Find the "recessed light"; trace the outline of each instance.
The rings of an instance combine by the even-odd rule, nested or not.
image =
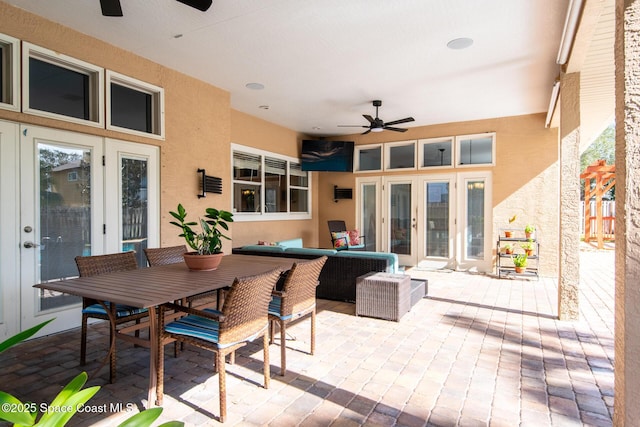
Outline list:
[[[246,86],[246,88],[253,90],[260,90],[264,89],[264,85],[260,83],[256,83],[254,82],[252,83],[248,83],[244,86]]]
[[[320,130],[321,128],[322,127],[314,126],[313,125],[312,130]]]
[[[264,110],[268,110],[270,108],[269,105],[260,105],[259,108]]]
[[[465,49],[469,47],[474,43],[473,39],[469,38],[458,38],[456,39],[451,40],[447,43],[447,47],[454,50],[458,50]]]

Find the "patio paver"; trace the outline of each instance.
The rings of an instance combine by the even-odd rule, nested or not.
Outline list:
[[[613,335],[614,251],[582,251],[581,256],[581,321],[564,323],[557,320],[557,290],[555,279],[526,280],[498,279],[488,275],[455,272],[409,271],[413,276],[429,278],[429,294],[398,322],[355,316],[355,305],[319,300],[315,356],[307,355],[309,328],[306,322],[288,327],[287,376],[279,377],[279,350],[271,346],[272,379],[270,390],[261,389],[261,343],[255,343],[238,351],[235,365],[227,367],[228,421],[224,425],[328,426],[610,426],[613,408]],[[79,329],[21,344],[0,355],[0,389],[15,395],[24,402],[50,402],[59,389],[79,372]],[[160,420],[180,419],[188,425],[218,425],[218,377],[211,375],[213,357],[209,352],[188,346],[177,359],[167,350],[164,411]],[[118,341],[118,378],[115,384],[108,384],[108,369],[104,368],[89,384],[103,387],[88,405],[122,403],[129,411],[75,415],[68,426],[113,426],[139,410],[146,401],[148,351]],[[90,327],[87,372],[97,368],[109,330],[101,324]]]

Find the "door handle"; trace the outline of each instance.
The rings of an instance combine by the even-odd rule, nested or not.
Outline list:
[[[41,246],[31,241],[26,241],[23,243],[23,247],[26,248],[32,248]]]

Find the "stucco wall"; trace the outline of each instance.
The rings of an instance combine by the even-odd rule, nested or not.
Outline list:
[[[517,228],[533,222],[537,227],[537,237],[541,243],[541,274],[551,276],[557,275],[558,215],[559,182],[558,177],[558,129],[545,129],[544,124],[545,114],[538,114],[411,128],[403,134],[388,132],[350,135],[338,139],[355,141],[356,145],[360,145],[491,132],[496,132],[496,166],[477,170],[491,170],[493,179],[493,227],[492,242],[496,240],[500,229],[510,227]],[[337,204],[333,202],[333,186],[355,188],[355,177],[407,174],[406,172],[352,174],[351,173],[319,173],[319,201],[321,205],[318,221],[320,228],[320,246],[329,247],[331,243],[328,234],[321,231],[327,220],[338,216],[346,221],[348,227],[356,226],[356,200],[340,200]],[[438,174],[470,171],[475,169],[450,168],[450,170],[412,171],[408,173],[418,175]],[[517,221],[510,225],[507,219],[513,215],[517,215]]]

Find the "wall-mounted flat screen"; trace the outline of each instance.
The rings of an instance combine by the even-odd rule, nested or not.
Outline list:
[[[306,140],[302,140],[301,163],[303,171],[321,171],[344,172],[353,172],[353,163],[354,141]]]

